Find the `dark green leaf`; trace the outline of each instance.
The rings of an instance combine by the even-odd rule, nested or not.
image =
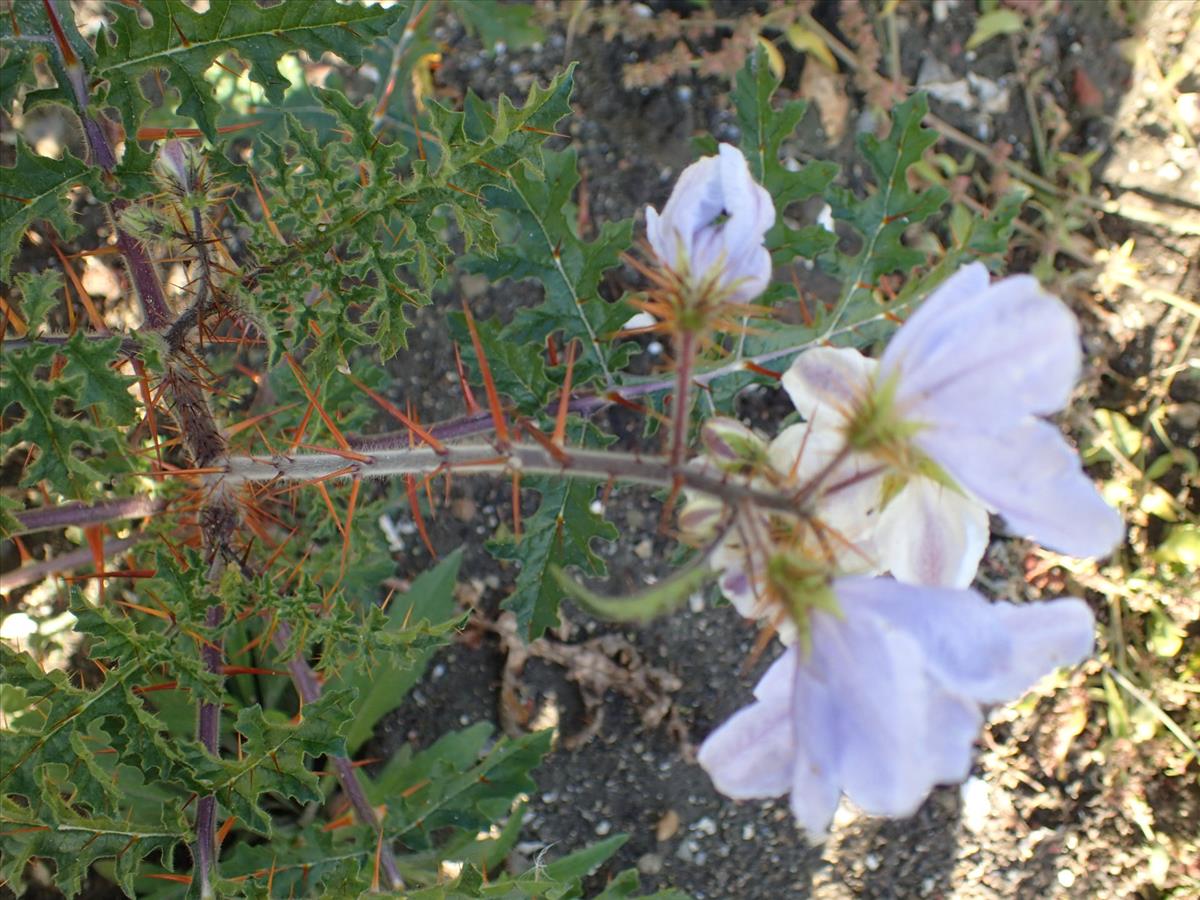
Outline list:
[[[529,640],[537,639],[547,628],[558,625],[557,606],[566,593],[552,575],[552,567],[577,567],[586,574],[600,576],[607,573],[605,562],[593,551],[592,542],[597,539],[612,541],[618,537],[617,528],[589,508],[596,497],[596,483],[569,479],[530,479],[528,485],[541,491],[541,502],[535,514],[525,518],[522,537],[519,541],[505,535],[488,542],[488,549],[498,559],[516,561],[520,566],[512,594],[501,604],[516,615],[519,627]]]
[[[0,167],[0,281],[7,281],[11,264],[26,229],[36,221],[46,220],[66,239],[78,233],[79,229],[70,210],[65,194],[80,184],[98,189],[98,170],[65,151],[61,160],[33,154],[20,137],[16,142],[16,159],[14,167]]]

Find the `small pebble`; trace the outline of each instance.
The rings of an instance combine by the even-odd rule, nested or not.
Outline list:
[[[691,830],[699,834],[706,836],[710,836],[715,834],[717,830],[716,822],[711,817],[705,816],[696,822],[691,826]]]
[[[636,863],[636,867],[639,873],[648,876],[658,875],[662,870],[664,863],[662,857],[654,853],[647,853],[638,858]]]

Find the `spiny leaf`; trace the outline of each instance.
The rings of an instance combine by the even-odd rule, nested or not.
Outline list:
[[[513,592],[501,605],[515,613],[521,631],[531,640],[538,638],[546,629],[558,625],[558,603],[566,594],[552,575],[552,567],[577,567],[587,574],[599,576],[606,574],[607,567],[591,546],[594,539],[613,541],[618,537],[617,528],[590,509],[597,493],[595,483],[564,479],[550,481],[530,479],[528,486],[537,487],[542,494],[538,511],[525,520],[524,533],[519,541],[505,535],[487,543],[488,549],[497,559],[517,561],[520,565]]]
[[[406,11],[404,6],[361,6],[321,0],[263,6],[244,0],[212,0],[206,13],[198,13],[182,0],[146,0],[139,6],[151,14],[151,26],[142,26],[138,9],[117,5],[111,10],[115,20],[96,38],[97,63],[91,75],[108,82],[106,101],[122,110],[127,133],[136,129],[147,103],[137,82],[145,73],[164,72],[180,97],[178,113],[193,120],[211,142],[217,143],[217,121],[221,109],[204,74],[221,55],[232,52],[248,67],[249,78],[263,88],[270,102],[280,103],[290,82],[278,71],[277,62],[286,53],[304,50],[316,59],[329,50],[354,65],[361,61],[363,50],[375,38],[382,36]]]
[[[22,884],[27,863],[35,857],[54,865],[54,885],[71,897],[77,894],[92,865],[99,860],[114,859],[117,884],[130,896],[135,896],[134,876],[147,857],[154,855],[169,860],[176,845],[187,840],[190,832],[182,816],[168,807],[160,806],[155,815],[144,810],[135,818],[118,819],[102,814],[81,816],[60,798],[73,785],[47,783],[48,816],[34,816],[28,808],[0,799],[0,849],[0,880],[12,886]]]
[[[830,187],[827,193],[834,217],[852,226],[863,238],[863,247],[856,255],[833,254],[835,273],[844,279],[844,291],[851,291],[850,300],[858,291],[869,291],[881,275],[898,270],[907,271],[925,260],[925,254],[904,245],[901,239],[904,231],[912,224],[923,221],[939,210],[948,197],[946,189],[934,186],[918,192],[908,186],[907,171],[937,139],[937,133],[921,124],[928,109],[926,96],[919,93],[893,108],[891,130],[883,141],[868,133],[859,137],[858,147],[876,180],[876,189],[863,200],[848,189],[838,186]]]
[[[542,412],[559,383],[549,375],[543,354],[504,337],[504,326],[494,320],[476,322],[481,347],[490,364],[498,392],[509,398],[520,412],[527,415],[535,415]],[[482,383],[478,365],[461,313],[454,312],[448,316],[451,329],[460,346],[467,350],[466,359],[470,366],[472,382],[477,385]]]
[[[590,242],[580,239],[570,218],[572,194],[579,178],[574,150],[546,153],[545,180],[537,179],[520,170],[511,170],[508,184],[485,191],[489,207],[503,213],[505,238],[493,259],[476,256],[464,260],[464,268],[493,278],[536,279],[545,285],[545,302],[535,307],[520,310],[501,338],[519,345],[542,344],[550,333],[561,332],[564,342],[578,338],[583,348],[575,371],[577,384],[598,380],[608,385],[627,361],[633,345],[613,346],[612,337],[632,313],[623,302],[609,302],[598,295],[603,272],[616,266],[632,240],[632,220],[603,224],[597,237]]]
[[[289,141],[278,142],[264,136],[264,158],[273,169],[262,176],[275,224],[287,240],[303,235],[296,243],[282,248],[264,223],[252,220],[260,249],[258,282],[243,298],[267,333],[274,358],[316,334],[316,350],[309,362],[322,377],[347,361],[354,347],[374,346],[385,359],[404,346],[408,324],[403,307],[429,303],[429,292],[459,251],[447,241],[451,217],[467,247],[482,255],[496,252],[495,215],[480,193],[508,183],[512,172],[540,172],[541,147],[556,122],[569,112],[570,73],[544,87],[534,86],[520,109],[503,97],[494,111],[469,97],[466,111],[456,112],[431,102],[427,135],[428,159],[409,160],[411,171],[395,175],[407,152],[402,144],[378,140],[366,104],[356,107],[335,91],[316,92],[326,109],[336,116],[346,141],[323,145],[295,119],[288,117]]]
[[[410,758],[402,756],[391,761],[381,776],[381,783],[402,786],[403,795],[382,792],[376,787],[368,787],[369,796],[390,803],[387,827],[389,833],[415,849],[429,847],[438,829],[450,827],[475,833],[508,814],[518,794],[532,790],[534,786],[529,774],[549,750],[552,736],[550,731],[537,732],[513,740],[501,739],[485,752],[483,748],[490,734],[491,726],[481,723],[463,731],[444,736],[428,749]]]
[[[345,743],[342,734],[346,725],[346,712],[353,697],[353,690],[324,691],[320,699],[306,704],[294,720],[277,711],[265,711],[256,704],[239,710],[234,728],[243,738],[240,757],[237,761],[222,759],[212,783],[220,801],[250,829],[263,834],[271,833],[271,818],[261,805],[260,797],[267,793],[303,802],[318,801],[322,796],[317,777],[308,767],[309,761],[328,754],[345,755]]]
[[[63,289],[63,275],[58,269],[48,269],[37,273],[18,273],[15,280],[20,294],[19,311],[24,320],[30,335],[36,335],[47,322],[50,311],[61,302],[61,293]]]
[[[833,246],[835,237],[817,225],[795,230],[785,222],[784,215],[789,205],[819,194],[827,188],[838,171],[835,163],[814,160],[797,171],[789,171],[780,160],[781,143],[793,134],[808,108],[807,101],[786,101],[777,110],[771,102],[780,82],[771,71],[762,47],[757,47],[737,76],[731,99],[735,107],[741,132],[741,147],[750,165],[751,173],[771,193],[776,209],[776,223],[767,234],[767,245],[777,266],[797,256],[812,259]]]
[[[21,239],[28,227],[38,220],[47,220],[65,239],[74,236],[79,230],[65,197],[72,188],[82,184],[99,191],[98,170],[65,151],[61,160],[34,154],[20,137],[16,141],[16,159],[14,167],[0,167],[0,281],[7,280],[12,260],[18,251]]]
[[[94,406],[106,423],[113,426],[123,426],[131,423],[136,412],[136,403],[128,388],[136,379],[119,375],[110,365],[116,358],[121,342],[119,337],[102,340],[91,339],[82,332],[77,332],[66,344],[67,369],[69,376],[80,376],[82,390],[76,400],[76,406],[83,407]]]
[[[0,434],[0,456],[24,442],[34,449],[34,459],[26,469],[19,483],[25,487],[45,478],[57,488],[69,488],[78,499],[93,493],[92,484],[101,480],[103,475],[93,464],[75,453],[75,447],[97,448],[103,444],[114,445],[112,434],[77,416],[60,415],[55,408],[60,399],[75,396],[82,391],[81,375],[63,373],[53,383],[43,380],[57,352],[55,346],[31,344],[6,354],[5,365],[0,368],[0,391],[8,402],[17,404],[23,411],[22,418]]]

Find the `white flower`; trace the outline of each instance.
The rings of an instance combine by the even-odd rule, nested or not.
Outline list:
[[[1084,602],[1069,598],[1028,605],[989,602],[975,591],[909,586],[889,579],[856,577],[834,581],[832,589],[843,615],[814,608],[810,615],[811,651],[792,645],[769,669],[755,689],[755,699],[712,733],[700,748],[699,760],[719,791],[738,800],[789,795],[796,822],[815,838],[826,833],[843,792],[866,813],[892,817],[910,816],[936,784],[961,782],[970,772],[973,744],[984,720],[980,705],[1013,700],[1055,667],[1077,663],[1091,654],[1094,618]]]
[[[1124,534],[1120,516],[1104,502],[1056,427],[1040,418],[1065,407],[1081,367],[1078,326],[1067,307],[1029,276],[1013,276],[989,285],[987,270],[976,262],[959,270],[937,289],[891,340],[878,364],[853,350],[820,348],[799,356],[782,380],[801,415],[842,431],[856,448],[886,461],[910,479],[904,493],[917,489],[896,508],[890,528],[886,509],[882,524],[889,541],[903,541],[907,529],[924,537],[910,540],[901,555],[914,564],[930,552],[942,563],[933,567],[946,577],[961,563],[964,572],[980,554],[981,512],[968,501],[974,500],[1003,516],[1009,528],[1059,551],[1081,557],[1107,554]],[[904,564],[890,555],[887,561],[896,574],[905,576]],[[955,561],[956,546],[965,556]]]
[[[771,195],[754,180],[742,152],[729,144],[720,144],[718,156],[703,158],[684,169],[661,214],[648,206],[646,210],[647,239],[662,263],[680,276],[689,288],[698,292],[710,284],[726,294],[721,299],[744,303],[760,295],[770,281],[772,269],[770,254],[762,244],[776,217]]]
[[[709,559],[723,594],[745,618],[769,621],[785,645],[797,640],[797,625],[788,613],[785,595],[793,585],[769,571],[772,559],[789,558],[819,560],[821,566],[845,575],[881,572],[871,535],[876,528],[879,492],[876,480],[862,477],[870,462],[864,455],[838,459],[846,440],[838,433],[801,424],[788,427],[769,443],[735,420],[717,418],[707,421],[700,433],[707,457],[692,466],[723,471],[730,477],[739,476],[758,489],[797,495],[819,479],[819,486],[805,504],[813,514],[793,517],[766,511],[748,502],[733,510],[729,527]],[[680,512],[679,524],[684,533],[702,541],[709,538],[729,514],[721,500],[705,495],[692,493]]]

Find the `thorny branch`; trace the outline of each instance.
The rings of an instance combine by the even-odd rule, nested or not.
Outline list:
[[[181,319],[173,322],[159,276],[144,247],[120,226],[119,215],[130,203],[118,198],[108,204],[109,215],[148,329],[166,333],[170,352],[164,376],[185,446],[197,469],[221,464],[228,456],[228,446],[212,415],[205,388],[188,362],[193,353],[189,337],[194,325],[199,328],[214,299],[214,284],[201,213],[194,208],[192,241],[199,262],[200,278],[197,300]],[[57,0],[42,0],[55,35],[58,52],[68,76],[93,159],[111,177],[117,165],[116,155],[99,123],[90,112],[88,82],[83,66],[65,36]],[[199,514],[208,564],[208,582],[213,591],[226,562],[233,559],[232,540],[241,520],[230,493],[218,486],[209,496]],[[216,896],[212,881],[216,867],[216,796],[201,797],[197,809],[196,869],[201,897]],[[199,702],[198,739],[211,754],[220,754],[220,702]],[[345,758],[333,761],[343,788],[367,823],[375,824],[356,772]],[[404,887],[391,848],[382,843],[379,849],[380,862],[394,890]],[[312,672],[299,654],[290,667],[300,696],[311,691]],[[215,674],[221,670],[220,641],[201,650],[206,668]],[[226,615],[222,603],[210,604],[205,618],[208,627],[218,628]]]

